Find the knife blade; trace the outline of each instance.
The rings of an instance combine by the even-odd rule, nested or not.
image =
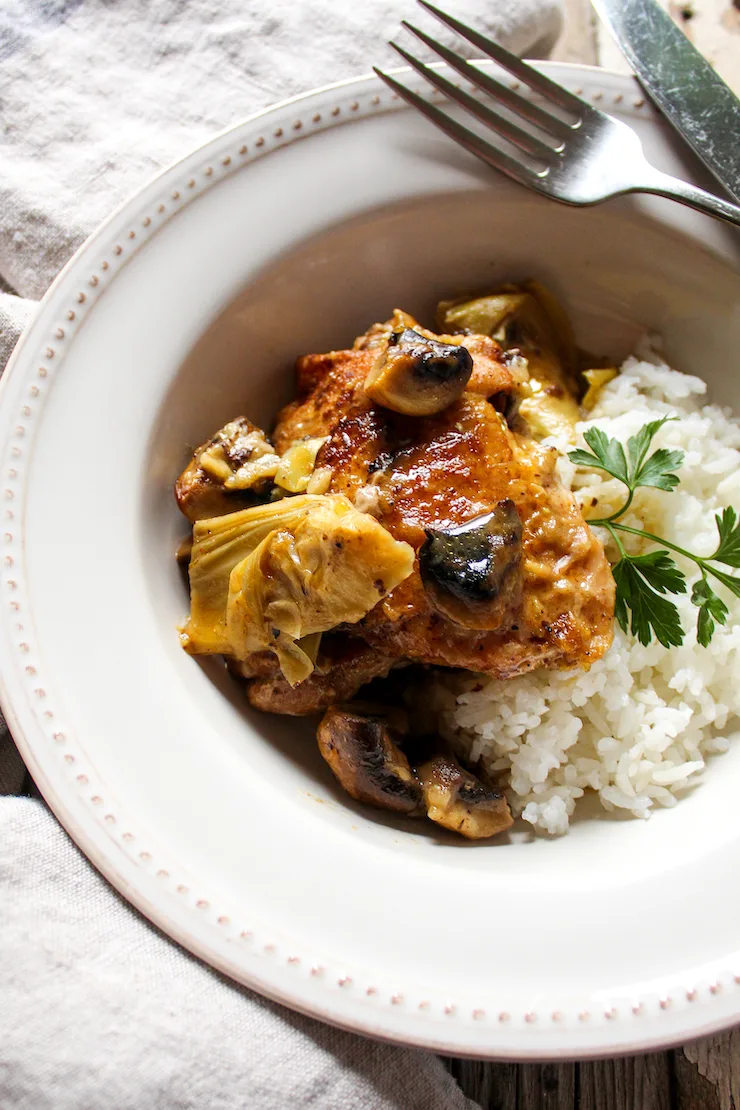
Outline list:
[[[740,203],[740,101],[656,0],[592,0],[593,6],[612,34],[648,94],[726,190]]]

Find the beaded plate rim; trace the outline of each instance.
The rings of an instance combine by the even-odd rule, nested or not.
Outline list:
[[[24,375],[25,396],[13,419],[14,429],[3,447],[2,623],[15,644],[15,666],[36,721],[32,730],[25,729],[3,667],[0,700],[21,753],[52,811],[90,860],[129,901],[185,948],[239,982],[290,1007],[342,1027],[400,1043],[464,1055],[491,1058],[562,1058],[568,1051],[583,1057],[655,1048],[727,1026],[740,1017],[740,994],[730,1001],[740,984],[740,952],[735,967],[709,969],[702,981],[630,999],[565,1000],[557,1008],[532,1006],[515,1013],[483,998],[473,1006],[404,987],[385,988],[351,969],[333,968],[274,937],[266,939],[213,904],[204,891],[192,892],[185,868],[165,860],[131,831],[137,824],[115,810],[111,790],[102,782],[56,711],[30,625],[23,576],[22,510],[25,459],[29,457],[29,427],[42,411],[46,391],[59,370],[79,328],[129,258],[186,205],[222,179],[261,158],[315,132],[376,113],[408,109],[376,77],[364,75],[300,95],[259,112],[226,129],[166,169],[125,202],[85,242],[55,280],[11,358],[0,386],[0,408],[6,409],[10,391]],[[587,84],[593,101],[605,108],[610,102],[620,114],[656,116],[634,79],[592,67],[544,62],[541,66],[577,92]],[[63,769],[69,789],[64,797],[45,770],[47,758]],[[313,994],[298,998],[285,979],[302,971]],[[174,913],[145,888],[152,883],[173,897]],[[480,1044],[480,1030],[490,1031],[490,1043]],[[104,832],[104,839],[96,841],[92,827]],[[71,807],[69,792],[77,796],[76,813]],[[660,1029],[646,1024],[662,1018]],[[476,1033],[466,1045],[465,1030]],[[383,1017],[393,1014],[393,1028]],[[180,920],[185,906],[189,921]]]

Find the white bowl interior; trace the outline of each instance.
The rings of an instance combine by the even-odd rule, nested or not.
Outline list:
[[[630,199],[587,211],[552,206],[517,190],[504,197],[473,191],[440,194],[365,212],[309,238],[262,268],[207,327],[181,364],[153,421],[147,479],[142,490],[142,549],[157,625],[169,635],[186,610],[186,587],[170,556],[187,526],[174,507],[170,484],[188,457],[190,449],[233,416],[242,413],[269,429],[278,408],[292,396],[292,367],[299,353],[345,347],[372,322],[387,318],[395,306],[406,308],[432,327],[436,302],[441,298],[491,289],[503,281],[535,277],[556,291],[576,325],[578,341],[586,349],[622,360],[646,331],[661,335],[671,364],[707,379],[713,401],[739,405],[738,380],[726,372],[740,341],[740,276],[726,261],[642,211]],[[364,817],[360,832],[376,838],[375,826],[411,830],[417,838],[459,849],[446,856],[446,865],[457,868],[466,846],[432,828],[420,832],[418,824],[356,806],[334,783],[312,741],[314,721],[281,720],[249,710],[241,686],[224,674],[218,663],[185,660],[186,668],[200,668],[235,709],[232,745],[250,762],[249,749],[257,744],[274,786],[292,792],[295,784],[285,765],[300,768],[310,790],[334,804],[332,818],[356,830],[358,813]],[[583,806],[584,820],[624,825],[587,804]],[[594,882],[603,862],[597,852],[592,861]],[[521,832],[507,839],[512,843],[530,838]],[[550,843],[542,861],[558,849]]]
[[[696,961],[719,960],[737,947],[733,916],[723,913],[723,846],[740,838],[733,780],[740,764],[740,744],[712,764],[703,784],[678,806],[646,823],[590,814],[559,842],[535,839],[520,831],[501,844],[466,845],[418,822],[398,822],[356,805],[338,790],[315,748],[309,723],[252,713],[240,689],[216,662],[200,663],[181,652],[176,629],[187,611],[187,593],[173,554],[187,527],[174,505],[171,486],[194,446],[239,412],[267,426],[291,393],[291,367],[299,354],[339,347],[399,305],[431,324],[437,299],[536,276],[561,296],[585,348],[621,359],[646,329],[662,334],[671,364],[707,379],[712,400],[740,407],[740,279],[735,241],[700,217],[686,218],[667,202],[627,198],[584,211],[557,206],[491,177],[477,163],[451,157],[448,146],[400,113],[390,120],[370,118],[311,138],[321,172],[305,174],[301,142],[279,153],[283,181],[301,180],[301,190],[276,184],[269,158],[219,183],[165,224],[120,272],[81,328],[59,379],[49,393],[28,479],[26,557],[38,637],[60,704],[59,714],[85,747],[109,805],[136,817],[136,843],[154,846],[191,888],[208,887],[210,903],[226,905],[232,918],[253,907],[275,937],[299,935],[301,945],[351,966],[372,967],[464,994],[479,989],[481,952],[496,953],[498,901],[516,899],[524,921],[534,921],[543,898],[548,898],[551,937],[569,936],[579,921],[579,948],[561,962],[526,929],[506,932],[507,964],[496,963],[496,989],[516,995],[522,970],[554,991],[623,989],[682,970],[694,938],[713,921]],[[649,893],[659,875],[666,893],[642,927],[642,941],[622,968],[601,929],[605,913],[618,930],[627,904]],[[435,907],[434,933],[447,948],[417,942],[427,922],[429,882],[456,893]],[[465,921],[469,945],[459,945],[459,900],[482,907],[480,916]],[[681,162],[660,146],[655,161],[675,170]],[[670,885],[672,860],[682,863],[681,891]],[[105,389],[90,388],[103,367]],[[323,860],[317,897],[316,858]]]

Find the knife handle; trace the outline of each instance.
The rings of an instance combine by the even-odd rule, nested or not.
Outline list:
[[[700,212],[719,218],[736,226],[740,226],[740,207],[673,176],[653,170],[645,184],[639,186],[639,190],[676,200]]]

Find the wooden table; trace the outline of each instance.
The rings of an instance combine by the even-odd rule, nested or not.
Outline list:
[[[466,1094],[487,1110],[740,1110],[740,1030],[693,1042],[673,1051],[599,1062],[532,1064],[494,1064],[451,1059],[445,1061]],[[740,94],[740,0],[661,0],[699,49],[711,60],[725,80]],[[611,70],[630,72],[622,54],[593,15],[589,0],[565,0],[566,27],[552,57],[567,61],[600,64]]]

